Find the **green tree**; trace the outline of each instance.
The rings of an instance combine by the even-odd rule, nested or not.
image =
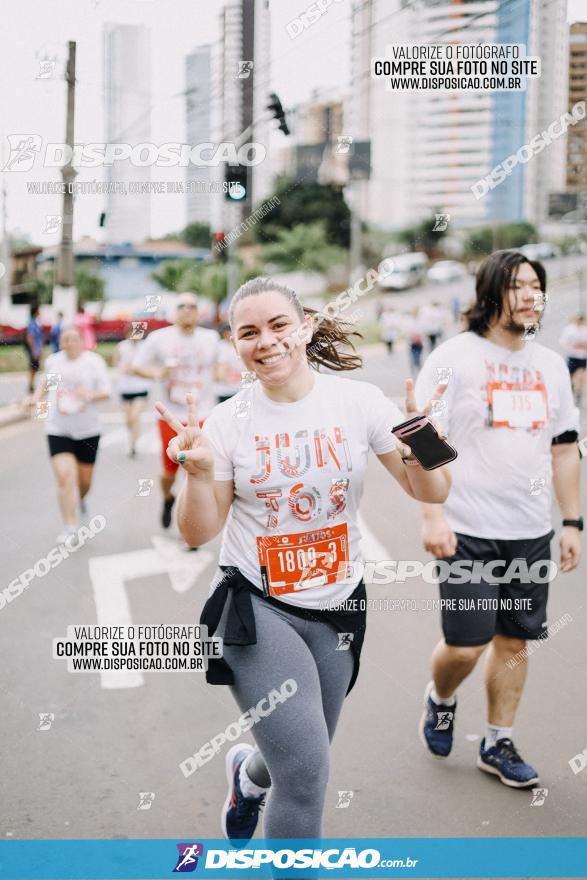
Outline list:
[[[265,201],[269,201],[274,196],[280,200],[264,217],[260,218],[254,227],[259,242],[269,242],[276,241],[281,230],[290,229],[301,224],[322,222],[325,226],[329,243],[348,249],[350,242],[350,211],[344,199],[341,189],[330,185],[310,184],[297,184],[290,178],[282,177],[277,180],[273,193]]]
[[[78,292],[79,302],[83,304],[88,301],[104,302],[105,283],[102,277],[87,266],[78,263],[74,267],[74,285]],[[40,304],[51,304],[54,284],[54,278],[55,272],[53,267],[40,271],[37,275],[24,279],[30,292]]]
[[[537,239],[537,230],[532,224],[525,222],[502,224],[496,224],[492,226],[484,226],[470,231],[466,238],[464,248],[466,257],[485,256],[499,249],[516,249]]]
[[[317,271],[325,271],[332,266],[338,263],[345,263],[347,256],[344,249],[329,242],[327,231],[324,223],[319,222],[308,224],[300,224],[290,229],[283,229],[278,232],[277,239],[272,243],[264,245],[262,252],[264,262],[275,264],[284,271],[298,270]]]
[[[219,262],[209,262],[205,263],[189,260],[178,260],[164,262],[151,275],[163,288],[174,292],[191,291],[198,295],[210,300],[216,305],[218,321],[220,305],[227,296],[228,286],[227,264]],[[237,259],[237,281],[239,285],[261,273],[259,267],[246,269],[241,261]]]
[[[187,225],[181,234],[181,239],[192,247],[210,248],[211,242],[211,233],[209,224],[198,222],[194,222]]]
[[[189,259],[182,259],[180,260],[168,260],[161,263],[151,274],[151,278],[163,288],[170,291],[179,292],[188,288],[183,288],[183,280],[189,271],[196,274],[201,264]]]
[[[387,247],[394,239],[392,234],[374,225],[364,224],[362,238],[362,249],[365,262],[369,266],[377,266],[382,260]]]
[[[436,224],[436,213],[418,223],[398,231],[394,236],[395,240],[404,245],[411,251],[415,251],[419,249],[430,250],[434,249],[438,247],[442,239],[446,236],[448,229],[440,229],[433,231]]]
[[[105,282],[103,278],[88,267],[82,264],[77,264],[74,269],[74,285],[78,292],[79,301],[82,303],[89,301],[104,301]]]
[[[226,263],[214,262],[204,265],[201,277],[201,284],[198,292],[204,297],[215,303],[216,307],[216,321],[220,321],[220,305],[228,296],[228,272]],[[240,285],[262,273],[259,267],[246,268],[241,260],[237,260],[237,284]]]

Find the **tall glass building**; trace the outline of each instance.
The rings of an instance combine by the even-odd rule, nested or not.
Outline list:
[[[479,200],[474,197],[471,186],[566,111],[567,37],[566,0],[420,0],[417,4],[400,0],[354,0],[352,20],[351,91],[344,133],[372,141],[372,178],[364,188],[361,213],[364,219],[391,229],[424,219],[437,211],[450,213],[453,226],[467,226],[496,221],[507,222],[525,219],[538,223],[547,217],[548,193],[564,187],[565,165],[564,137],[525,164],[519,164],[507,180]],[[528,79],[526,92],[388,91],[383,80],[370,78],[370,58],[386,56],[386,46],[390,44],[523,43],[528,55],[541,57],[541,77]]]

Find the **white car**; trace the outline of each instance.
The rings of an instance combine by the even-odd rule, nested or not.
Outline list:
[[[428,271],[427,276],[427,280],[433,283],[447,283],[452,281],[463,280],[466,276],[466,269],[461,263],[451,260],[445,261],[437,261]]]
[[[546,242],[538,243],[529,244],[519,248],[520,252],[524,254],[528,259],[536,261],[546,260],[554,258],[559,258],[561,254],[560,248],[556,245]]]
[[[418,252],[400,254],[392,257],[388,257],[379,265],[379,287],[384,290],[404,290],[417,285],[424,279],[428,260],[426,254]]]

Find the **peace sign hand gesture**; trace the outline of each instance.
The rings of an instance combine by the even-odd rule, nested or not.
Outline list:
[[[170,460],[183,466],[188,474],[199,477],[212,477],[214,472],[214,464],[213,451],[199,426],[195,402],[192,394],[186,395],[188,417],[186,427],[161,403],[157,402],[155,406],[162,419],[164,419],[176,433],[176,437],[171,440],[166,451]]]

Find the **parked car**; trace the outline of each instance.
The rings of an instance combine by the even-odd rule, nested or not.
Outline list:
[[[428,263],[428,256],[423,253],[416,252],[403,254],[386,258],[379,267],[379,285],[382,290],[404,290],[416,286],[424,280]]]
[[[464,266],[460,262],[451,260],[437,261],[427,272],[427,280],[433,283],[446,283],[461,280],[465,278],[467,274]]]
[[[561,250],[557,245],[546,242],[534,243],[523,246],[519,249],[528,259],[538,261],[559,258],[561,255]]]

